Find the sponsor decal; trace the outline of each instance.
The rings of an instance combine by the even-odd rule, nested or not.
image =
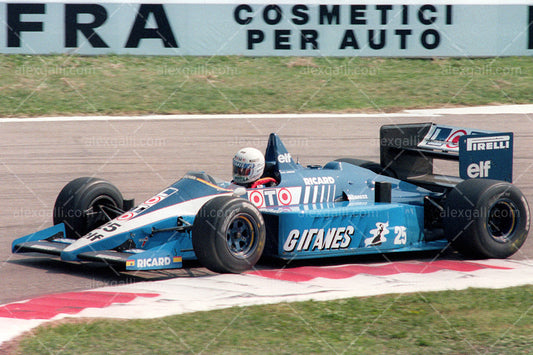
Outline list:
[[[137,259],[137,267],[139,268],[152,267],[157,267],[170,265],[172,262],[171,258],[167,256],[168,257],[159,257],[149,258]]]
[[[253,203],[256,207],[260,208],[265,207],[286,206],[291,205],[298,204],[300,200],[301,191],[302,187],[289,187],[285,188],[266,188],[247,192],[249,201]]]
[[[279,154],[277,158],[277,159],[279,163],[290,163],[292,162],[292,158],[290,154],[291,153],[286,153],[282,154]]]
[[[303,178],[305,185],[309,185],[326,184],[333,184],[335,183],[335,179],[334,178],[330,176],[325,176],[327,177],[315,177]]]
[[[289,190],[285,188],[281,188],[283,189],[279,189],[277,193],[278,200],[280,204],[286,206],[286,205],[290,205],[292,201],[292,196]]]
[[[111,221],[85,235],[83,238],[86,239],[90,240],[92,242],[102,239],[106,237],[111,233],[115,231],[122,225],[118,223],[113,221]]]
[[[171,258],[167,256],[165,257],[144,258],[135,260],[126,260],[126,266],[129,267],[145,268],[156,267],[167,266],[173,263],[182,263],[182,256],[175,256]]]
[[[118,217],[117,218],[118,221],[126,221],[134,217],[136,215],[132,212],[130,211],[128,212],[127,212]]]
[[[510,135],[503,135],[501,136],[482,137],[466,138],[466,151],[482,151],[504,149],[510,149]]]
[[[349,225],[345,227],[343,227],[324,229],[325,228],[317,229],[319,228],[306,229],[302,231],[295,229],[290,231],[284,244],[283,249],[286,252],[300,251],[331,250],[347,249],[352,241],[352,237],[355,231],[354,226]]]
[[[389,221],[385,222],[376,222],[376,228],[370,230],[371,237],[365,238],[365,247],[379,246],[387,241],[386,235],[390,234],[389,225]],[[404,226],[394,226],[394,233],[395,234],[394,243],[396,245],[405,245],[407,242],[407,228]]]
[[[169,188],[148,199],[130,211],[126,212],[116,219],[120,221],[125,221],[129,220],[133,218],[147,209],[157,204],[178,191],[179,190],[173,187],[169,187]]]
[[[459,174],[462,179],[487,178],[512,182],[513,160],[513,132],[499,132],[497,133],[462,137],[460,141],[459,168]]]
[[[146,205],[150,206],[154,205],[162,200],[162,197],[160,196],[155,196],[149,199],[144,202]]]
[[[481,161],[478,163],[472,163],[468,165],[467,170],[467,176],[470,178],[485,178],[489,177],[489,171],[491,168],[491,161],[489,160],[487,161]]]
[[[264,203],[264,198],[262,193],[260,192],[262,191],[252,191],[249,196],[249,200],[257,207],[263,207]]]
[[[459,152],[459,139],[464,135],[474,135],[486,133],[494,133],[489,131],[467,129],[438,125],[433,125],[423,139],[417,146],[421,148],[438,149],[446,151],[450,151]]]
[[[365,247],[374,246],[378,246],[387,241],[386,235],[391,231],[388,230],[389,222],[384,223],[380,222],[378,222],[375,229],[370,230],[372,237],[368,238],[365,239]]]

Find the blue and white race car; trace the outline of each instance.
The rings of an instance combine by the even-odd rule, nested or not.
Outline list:
[[[237,273],[252,269],[262,255],[288,260],[382,253],[439,250],[452,246],[466,256],[477,258],[505,258],[516,252],[525,241],[529,228],[529,207],[522,192],[511,183],[513,134],[453,127],[425,123],[382,126],[380,132],[380,163],[348,158],[334,160],[323,166],[302,166],[295,161],[276,134],[270,135],[265,155],[266,165],[264,176],[274,177],[277,185],[246,188],[218,180],[203,172],[190,172],[173,184],[137,206],[130,200],[125,200],[118,189],[109,182],[94,178],[78,178],[66,185],[57,198],[54,209],[54,226],[15,240],[11,246],[14,253],[36,252],[56,255],[67,261],[100,261],[121,266],[127,270],[142,270],[180,268],[184,260],[197,260],[212,271]],[[460,177],[437,175],[433,170],[434,159],[458,160]]]

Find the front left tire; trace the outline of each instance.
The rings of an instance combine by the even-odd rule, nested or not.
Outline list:
[[[62,189],[55,202],[53,213],[53,220],[54,224],[64,223],[67,238],[77,239],[118,216],[122,213],[124,200],[120,191],[114,185],[107,181],[101,179],[90,177],[80,177],[70,182]]]

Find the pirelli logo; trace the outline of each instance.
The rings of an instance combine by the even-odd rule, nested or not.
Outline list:
[[[500,135],[502,136],[480,137],[474,137],[466,139],[466,151],[486,151],[493,150],[510,149],[510,139],[511,139],[509,135]]]

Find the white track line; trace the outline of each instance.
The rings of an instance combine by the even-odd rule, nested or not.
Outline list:
[[[438,117],[442,115],[473,115],[477,114],[482,115],[507,114],[533,114],[533,105],[505,105],[501,106],[486,106],[455,108],[408,110],[396,113],[348,113],[344,114],[332,113],[305,113],[283,114],[190,114],[168,115],[114,116],[81,116],[47,117],[11,118],[0,118],[0,123],[23,123],[46,122],[63,122],[86,121],[127,121],[150,120],[201,120],[224,119],[271,119],[275,118],[282,119],[315,118],[386,118],[413,117]]]
[[[523,114],[525,115],[533,113],[533,105],[522,105],[512,105],[490,106],[467,107],[455,108],[427,109],[409,110],[403,111],[409,114],[422,115],[426,114],[435,115],[467,115],[482,114],[486,115],[501,114]]]

